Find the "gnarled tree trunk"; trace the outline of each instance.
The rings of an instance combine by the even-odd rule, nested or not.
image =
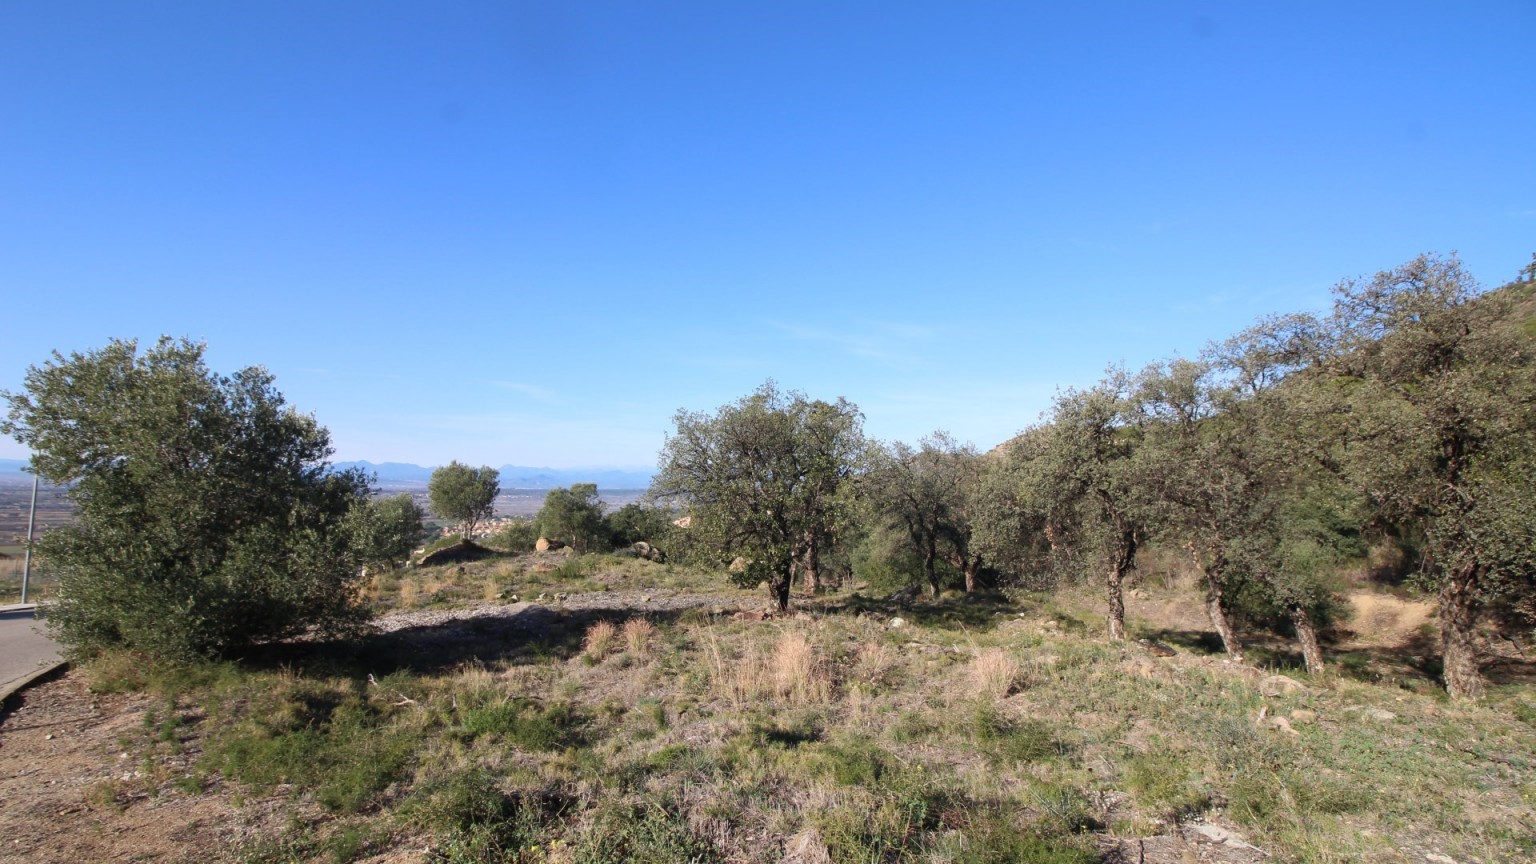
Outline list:
[[[1310,674],[1320,674],[1324,669],[1324,661],[1315,626],[1308,611],[1300,605],[1293,605],[1290,610],[1290,615],[1304,659],[1307,670]]]
[[[820,589],[819,572],[819,549],[814,532],[807,531],[804,540],[805,545],[801,559],[801,566],[804,577],[802,587],[807,594],[816,594]]]
[[[936,599],[940,596],[941,589],[935,565],[937,551],[935,543],[930,540],[927,545],[924,554],[924,572],[930,586],[932,597]]]
[[[1474,630],[1476,618],[1476,589],[1482,570],[1475,564],[1462,564],[1448,574],[1439,592],[1439,613],[1443,650],[1443,678],[1448,693],[1455,698],[1476,700],[1485,696],[1485,684],[1478,665],[1474,640]]]
[[[963,569],[965,582],[965,589],[967,593],[971,593],[975,591],[977,587],[977,578],[983,562],[982,556],[978,555],[969,558],[965,561]]]
[[[1134,561],[1137,549],[1137,539],[1134,530],[1126,530],[1121,533],[1117,547],[1112,555],[1107,576],[1108,623],[1109,637],[1113,642],[1121,642],[1125,640],[1123,584],[1126,575],[1134,566]]]
[[[1226,561],[1221,553],[1213,549],[1210,562],[1203,564],[1195,544],[1191,542],[1188,547],[1195,565],[1205,576],[1207,585],[1206,604],[1208,616],[1217,632],[1230,659],[1239,662],[1244,662],[1244,655],[1232,618],[1229,604],[1221,579]]]

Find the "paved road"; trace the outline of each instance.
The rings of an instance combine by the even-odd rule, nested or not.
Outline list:
[[[32,673],[42,666],[51,664],[59,660],[59,646],[46,636],[42,622],[35,619],[35,613],[32,609],[0,611],[0,691],[7,689],[7,685]]]

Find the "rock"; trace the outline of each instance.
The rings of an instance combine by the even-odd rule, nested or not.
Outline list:
[[[651,545],[645,541],[638,541],[631,545],[633,549],[642,556],[649,556],[652,549]]]
[[[1201,838],[1217,844],[1244,849],[1255,849],[1253,846],[1234,833],[1218,826],[1205,823],[1196,823],[1186,826],[1187,831]]]
[[[1297,709],[1291,712],[1290,719],[1293,724],[1300,725],[1310,725],[1316,722],[1317,718],[1317,714],[1313,711],[1306,709]]]
[[[541,537],[536,541],[535,550],[539,552],[552,551],[563,549],[567,545],[560,541]]]
[[[731,616],[732,620],[739,621],[763,621],[769,616],[765,613],[760,611],[738,611]]]
[[[745,572],[750,562],[743,557],[737,556],[730,564],[728,568],[729,572]]]
[[[1259,690],[1262,695],[1273,698],[1285,696],[1305,694],[1310,692],[1306,686],[1286,676],[1278,675],[1271,675],[1266,677],[1259,682]]]
[[[785,840],[783,862],[787,864],[831,864],[832,860],[829,849],[815,828],[809,828]]]
[[[1268,719],[1268,725],[1278,730],[1299,738],[1299,733],[1294,729],[1286,718],[1277,716]]]
[[[899,617],[895,617],[890,620],[888,624],[889,628],[894,629],[898,629],[906,626],[907,622],[903,619]]]

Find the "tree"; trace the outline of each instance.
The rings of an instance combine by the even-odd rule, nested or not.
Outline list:
[[[453,460],[449,465],[435,469],[429,480],[429,502],[432,512],[440,517],[461,523],[462,536],[467,540],[473,539],[476,523],[493,515],[495,498],[499,495],[499,472],[489,467],[473,468]]]
[[[425,514],[409,493],[401,493],[392,497],[363,500],[354,505],[347,524],[354,550],[364,564],[391,567],[408,558],[424,535],[423,521]]]
[[[1134,566],[1137,551],[1146,538],[1150,520],[1147,496],[1136,461],[1142,435],[1130,412],[1129,379],[1117,371],[1090,390],[1061,393],[1053,408],[1050,422],[1034,447],[1014,449],[1012,475],[1027,488],[1020,491],[1037,511],[1052,547],[1065,547],[1068,534],[1088,549],[1092,566],[1100,569],[1105,579],[1108,633],[1112,641],[1124,641],[1123,583]]]
[[[1241,660],[1243,653],[1235,622],[1235,599],[1240,592],[1281,612],[1294,630],[1310,672],[1320,672],[1324,664],[1316,627],[1334,605],[1326,571],[1339,563],[1346,541],[1335,502],[1330,484],[1308,460],[1300,459],[1280,386],[1310,352],[1305,334],[1315,329],[1304,315],[1265,321],[1206,353],[1202,361],[1178,360],[1152,364],[1137,377],[1136,398],[1143,435],[1141,467],[1144,486],[1152,491],[1166,535],[1183,538],[1207,584],[1207,612],[1230,657]]]
[[[369,491],[364,474],[328,470],[329,436],[312,418],[288,408],[266,371],[252,366],[225,378],[206,369],[203,345],[164,337],[142,354],[134,340],[115,340],[100,350],[61,356],[27,370],[24,393],[3,393],[10,407],[0,429],[32,449],[31,470],[52,483],[68,486],[78,520],[43,536],[38,549],[60,577],[60,602],[48,617],[63,643],[77,655],[116,645],[171,658],[210,656],[317,628],[326,633],[344,632],[365,620],[367,612],[354,603],[357,562],[346,525],[348,514]]]
[[[1515,317],[1516,303],[1536,289],[1530,280],[1484,294],[1457,260],[1424,256],[1366,281],[1347,281],[1336,287],[1332,323],[1338,336],[1337,347],[1305,395],[1332,447],[1328,454],[1343,476],[1387,517],[1423,536],[1420,580],[1438,593],[1445,686],[1455,698],[1480,698],[1486,689],[1476,659],[1474,631],[1482,604],[1508,586],[1529,584],[1536,562],[1536,400],[1536,345]]]
[[[975,590],[977,577],[983,559],[973,539],[972,507],[980,492],[980,457],[970,448],[959,445],[942,430],[920,440],[917,450],[899,441],[887,447],[873,448],[872,466],[862,479],[863,494],[886,527],[900,531],[922,563],[923,574],[934,598],[942,591],[935,562],[944,557],[964,574],[967,592]]]
[[[616,547],[629,546],[641,540],[654,544],[666,543],[673,534],[674,527],[672,523],[674,515],[666,509],[631,502],[606,515],[603,520],[610,538]]]
[[[603,519],[603,506],[599,499],[597,484],[585,483],[550,490],[541,509],[534,520],[540,536],[564,541],[579,553],[586,553],[607,536]]]
[[[854,405],[840,398],[836,403],[807,399],[802,393],[782,392],[770,381],[751,394],[711,415],[683,410],[675,415],[676,433],[667,438],[660,455],[660,471],[653,481],[652,496],[681,503],[692,518],[689,530],[720,552],[751,558],[765,572],[772,597],[780,609],[787,609],[792,567],[818,554],[818,545],[836,533],[847,505],[842,494],[844,481],[853,474],[863,445],[862,416]]]

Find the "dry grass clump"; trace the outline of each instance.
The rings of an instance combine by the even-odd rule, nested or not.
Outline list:
[[[1006,698],[1015,687],[1021,674],[1021,666],[1017,659],[1005,649],[995,648],[980,653],[972,660],[970,671],[971,678],[976,694],[994,700]]]
[[[628,619],[622,627],[622,635],[626,648],[630,654],[640,657],[647,655],[649,644],[656,631],[655,626],[647,619],[638,617]]]
[[[800,632],[786,632],[778,639],[768,663],[768,678],[771,682],[775,695],[794,704],[811,704],[827,701],[831,692],[831,681],[824,664],[808,638]]]
[[[786,632],[779,637],[771,651],[765,653],[755,645],[748,645],[739,657],[731,657],[722,649],[719,638],[711,627],[705,631],[704,644],[712,666],[712,682],[717,692],[738,707],[756,703],[768,697],[799,705],[818,704],[828,700],[832,692],[832,681],[825,662],[809,639],[801,632]]]
[[[619,631],[611,621],[601,620],[588,627],[583,642],[583,653],[592,658],[598,660],[602,659],[611,650]]]

